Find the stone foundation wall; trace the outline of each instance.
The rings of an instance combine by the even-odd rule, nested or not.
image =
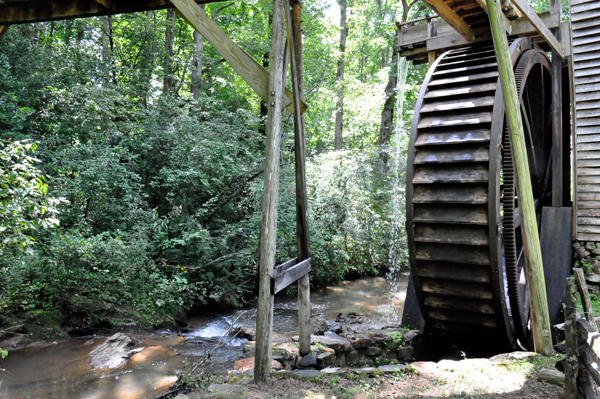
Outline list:
[[[593,273],[600,274],[600,243],[591,242],[575,241],[573,244],[573,255],[575,262],[580,262],[579,267],[582,267],[586,273]]]

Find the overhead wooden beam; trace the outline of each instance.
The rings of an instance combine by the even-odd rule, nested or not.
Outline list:
[[[504,26],[505,31],[510,35],[511,33],[511,25],[509,20],[504,13],[503,15],[502,13],[502,18]],[[486,13],[490,14],[488,12],[488,8],[485,0],[476,0],[477,3]]]
[[[442,0],[423,0],[429,7],[436,11],[439,17],[440,17],[450,25],[463,37],[468,41],[472,41],[475,37],[473,30],[469,26],[465,21]]]
[[[535,11],[529,6],[525,0],[511,0],[514,6],[520,11],[524,14],[524,15],[540,34],[543,38],[557,54],[561,59],[565,59],[565,53],[563,48],[559,41],[542,21]]]
[[[7,24],[17,24],[57,20],[128,13],[162,9],[172,7],[170,0],[130,0],[126,1],[108,0],[60,0],[56,1],[44,0],[27,1],[25,0],[6,1],[0,1],[0,25]],[[222,0],[197,0],[196,2],[202,4],[216,2]]]
[[[172,2],[175,6],[178,13],[183,18],[199,32],[223,57],[232,67],[268,105],[272,102],[272,97],[269,92],[269,72],[227,36],[225,32],[218,26],[194,0],[173,0]],[[294,113],[293,99],[293,93],[289,90],[285,88],[285,95],[283,99],[285,108],[292,113]],[[301,113],[305,111],[307,107],[302,101],[300,107]]]

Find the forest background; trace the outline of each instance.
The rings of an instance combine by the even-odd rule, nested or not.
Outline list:
[[[203,38],[170,9],[132,14],[12,26],[0,42],[0,326],[12,325],[29,313],[42,311],[75,330],[126,322],[149,328],[186,313],[195,306],[241,307],[255,298],[264,160],[266,105]],[[379,274],[403,263],[406,258],[404,223],[405,152],[409,137],[400,120],[410,127],[412,112],[427,65],[409,65],[404,99],[397,105],[396,21],[415,19],[432,13],[424,3],[393,0],[303,0],[303,24],[307,157],[307,176],[312,265],[311,286],[316,287],[359,276]],[[269,69],[271,0],[244,0],[208,4],[205,10],[237,44]],[[284,110],[277,250],[277,263],[296,257],[293,120]],[[549,10],[548,0],[532,4],[538,12]]]

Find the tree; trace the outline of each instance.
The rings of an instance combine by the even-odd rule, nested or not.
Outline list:
[[[0,151],[0,256],[10,249],[23,250],[30,253],[30,247],[35,241],[30,233],[35,230],[51,228],[58,226],[59,222],[56,216],[58,212],[57,206],[65,200],[61,198],[54,198],[49,195],[46,179],[34,165],[40,161],[27,154],[35,152],[37,145],[26,141],[8,142]]]
[[[337,89],[336,122],[335,120],[335,135],[334,148],[336,151],[342,149],[343,142],[342,138],[343,126],[344,91],[344,80],[345,58],[346,44],[348,32],[347,19],[347,9],[348,7],[347,0],[338,0],[338,4],[340,5],[341,16],[340,21],[340,42],[339,46],[340,54],[338,61],[336,81]]]
[[[163,90],[163,94],[165,95],[169,94],[172,89],[174,85],[173,76],[173,53],[174,31],[174,27],[176,19],[175,12],[171,7],[167,11],[167,18],[165,32],[165,51],[166,51],[164,63],[164,71]]]
[[[193,56],[193,68],[191,74],[191,92],[195,100],[198,100],[200,98],[201,88],[201,80],[202,74],[203,62],[204,40],[202,34],[195,29],[193,33],[194,37],[194,44],[195,46]],[[205,5],[201,3],[200,7],[205,10]]]

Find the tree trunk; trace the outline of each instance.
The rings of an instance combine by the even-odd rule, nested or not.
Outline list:
[[[165,34],[165,48],[166,52],[164,66],[163,96],[169,94],[172,89],[174,85],[173,80],[173,51],[174,33],[175,15],[175,11],[171,8],[167,10],[167,16]]]
[[[348,32],[347,21],[347,0],[337,0],[341,10],[340,29],[340,57],[338,61],[336,82],[337,86],[337,100],[336,111],[335,134],[334,148],[336,151],[342,149],[343,116],[344,98],[344,77],[345,59],[346,41]]]
[[[105,83],[109,83],[110,81],[111,50],[111,42],[112,22],[110,16],[103,16],[102,21],[102,77]]]
[[[398,83],[398,79],[396,71],[394,71],[394,67],[396,64],[392,59],[391,68],[388,76],[388,82],[385,89],[386,95],[386,99],[382,113],[378,143],[380,147],[390,142],[393,126],[394,112],[394,108],[396,101],[396,87]],[[406,0],[402,0],[403,9],[401,22],[406,22],[410,9],[416,4],[418,0],[414,0],[410,4]],[[381,159],[385,162],[387,162],[387,154]]]
[[[196,30],[194,30],[194,36],[195,50],[193,56],[193,68],[191,74],[191,92],[193,96],[194,100],[198,100],[200,96],[201,90],[201,82],[203,63],[203,56],[204,40],[202,35]],[[203,10],[206,6],[202,4],[200,6]]]

